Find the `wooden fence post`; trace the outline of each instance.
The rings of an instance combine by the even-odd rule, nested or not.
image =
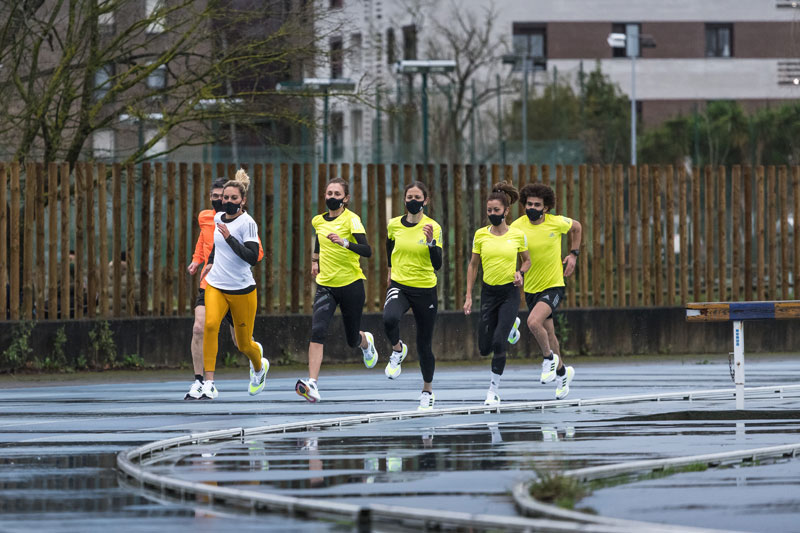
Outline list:
[[[165,292],[164,296],[165,306],[165,314],[172,317],[174,309],[174,281],[175,259],[175,217],[171,216],[166,218],[166,252],[165,275]],[[167,171],[166,196],[167,212],[175,214],[176,183],[175,166],[174,162],[167,162]]]
[[[572,165],[566,165],[565,170],[566,193],[565,194],[565,216],[575,219],[576,215],[574,193],[574,170]],[[576,306],[576,297],[579,273],[575,272],[570,283],[566,285],[567,307],[572,308]],[[567,248],[571,247],[571,243],[567,242]],[[584,224],[585,220],[579,220],[579,223]],[[579,260],[576,264],[576,268],[579,268]]]
[[[617,164],[615,168],[616,196],[615,207],[616,229],[617,283],[617,307],[626,307],[626,295],[625,272],[626,259],[625,254],[625,236],[624,213],[624,183],[623,168],[621,164]]]
[[[127,224],[126,235],[127,246],[126,259],[126,296],[127,316],[131,317],[136,316],[135,265],[135,216],[136,212],[135,203],[135,168],[133,163],[128,163],[126,170],[126,184],[127,188],[126,217]],[[171,205],[170,213],[175,213],[175,203],[176,199],[173,188],[173,194],[170,195]],[[169,271],[168,277],[174,275],[174,262],[172,267]],[[174,240],[174,231],[169,232],[170,240]],[[168,226],[171,220],[174,225],[174,217],[168,217]],[[185,216],[181,225],[185,230]],[[185,215],[185,207],[180,211]],[[185,198],[185,194],[181,197]],[[170,254],[170,258],[174,257]]]
[[[36,317],[41,319],[45,317],[46,311],[46,289],[45,252],[46,248],[45,243],[45,181],[43,163],[36,163],[36,182],[35,215],[36,236],[35,267],[36,275],[34,279],[35,287]]]
[[[204,196],[209,194],[210,190],[203,187],[204,183],[202,165],[198,163],[192,163],[192,202],[187,223],[191,229],[189,236],[189,263],[191,263],[200,232],[199,224],[197,218],[204,205]],[[148,239],[149,223],[145,221],[145,212],[149,207],[149,192],[150,168],[148,163],[143,163],[142,168],[142,231],[144,239]],[[194,302],[199,290],[199,279],[203,266],[200,266],[198,272],[190,278],[188,295],[189,311],[193,312]],[[140,305],[146,311],[147,281],[147,269],[143,268],[141,278],[142,295],[144,299]],[[260,192],[253,189],[253,198],[248,198],[248,203],[254,202],[258,204],[261,198]],[[148,257],[143,252],[141,266],[149,265]],[[260,288],[258,273],[262,263],[258,263],[255,270],[258,287]],[[254,180],[258,183],[260,176]],[[145,187],[148,193],[144,195]],[[180,267],[185,269],[186,265]]]
[[[629,221],[630,228],[629,233],[629,254],[630,272],[629,276],[630,284],[630,305],[634,307],[641,304],[639,293],[639,271],[638,267],[640,251],[639,227],[638,200],[638,171],[636,166],[630,165],[628,168],[628,185]]]
[[[463,182],[463,169],[462,165],[454,165],[453,173],[454,179],[453,187],[454,191],[454,200],[453,204],[454,212],[454,219],[455,261],[454,270],[455,286],[454,290],[455,300],[454,304],[456,310],[463,308],[465,287],[464,282],[464,270],[465,266],[464,253],[464,235],[462,198]]]
[[[601,201],[603,200],[601,167],[598,163],[592,166],[592,203],[593,209],[592,238],[593,247],[592,260],[592,306],[596,307],[600,306],[602,301],[601,288],[603,280],[603,255],[601,246],[603,234],[601,216],[602,218],[602,206]],[[544,166],[542,169],[544,175]]]
[[[438,290],[441,297],[442,310],[450,309],[450,297],[452,294],[450,257],[452,256],[448,235],[450,230],[442,232],[442,241],[443,249],[451,253],[444,254],[442,282]],[[442,163],[439,168],[440,186],[441,187],[440,216],[441,223],[443,228],[450,228],[450,222],[449,213],[450,209],[448,165]]]
[[[379,275],[379,289],[375,310],[379,311],[388,288],[387,280],[388,274],[388,264],[385,255],[385,244],[387,237],[387,204],[386,181],[386,166],[381,163],[378,167],[377,197],[378,199],[377,209],[378,221],[377,219],[378,229],[377,234],[373,234],[376,238],[375,248],[380,252],[377,256],[380,260],[378,269]]]
[[[587,203],[588,199],[588,189],[587,166],[584,164],[579,166],[579,178],[580,182],[579,191],[579,207],[580,219],[583,226],[582,252],[578,257],[580,281],[580,290],[578,302],[578,306],[589,306],[589,266],[588,253],[593,243],[588,242],[590,237],[588,211]],[[531,175],[532,180],[534,175]]]
[[[662,253],[665,252],[663,242],[664,224],[662,222],[662,190],[661,167],[656,164],[653,168],[653,222],[652,220],[654,242],[653,247],[653,256],[655,295],[654,302],[655,306],[660,307],[663,305],[663,264]]]
[[[709,164],[705,168],[706,185],[705,196],[705,215],[704,215],[706,235],[705,274],[705,301],[714,301],[714,235],[713,231],[714,221],[713,215],[714,211],[715,196],[714,191],[714,183],[715,175],[714,170]]]
[[[756,243],[757,255],[756,278],[756,300],[763,300],[767,299],[765,288],[765,252],[764,248],[765,240],[765,231],[764,214],[765,208],[764,173],[764,167],[760,165],[756,167],[756,182],[755,186],[756,192]]]
[[[314,281],[311,277],[310,270],[310,257],[314,243],[311,228],[311,221],[313,216],[312,205],[313,177],[313,169],[311,163],[306,162],[303,166],[304,197],[303,198],[303,217],[301,223],[303,239],[296,239],[301,243],[302,276],[301,274],[303,298],[303,311],[307,314],[312,314],[313,299],[314,293]]]
[[[650,264],[651,254],[651,229],[650,215],[651,213],[649,204],[650,198],[649,173],[649,165],[641,165],[640,168],[641,227],[642,249],[641,271],[642,273],[642,304],[645,306],[650,306],[652,301]]]
[[[741,222],[743,206],[741,200],[741,165],[735,165],[732,167],[731,178],[732,183],[731,192],[732,234],[731,246],[732,254],[731,293],[731,299],[738,302],[741,298],[741,258],[742,236]]]
[[[153,315],[160,316],[164,314],[162,303],[163,282],[162,269],[162,217],[156,215],[153,219],[153,301]],[[162,162],[156,162],[154,167],[155,177],[155,184],[153,200],[153,213],[163,212],[163,166]],[[117,237],[117,230],[115,229],[114,249],[115,279],[115,292],[114,301],[115,309],[119,310],[119,279],[117,275],[118,250]],[[117,175],[114,179],[115,183],[115,199],[117,195],[117,184],[119,179]],[[117,173],[115,164],[115,174]]]
[[[779,188],[780,192],[779,199],[781,211],[780,215],[781,263],[780,275],[781,279],[781,297],[785,300],[789,300],[789,274],[790,270],[789,247],[789,240],[788,213],[790,206],[790,199],[788,198],[787,179],[787,166],[781,165],[778,170],[779,174]]]
[[[378,303],[380,299],[378,292],[379,282],[378,284],[377,275],[373,262],[368,261],[366,274],[367,280],[367,293],[366,308],[373,312],[378,310]],[[366,188],[368,205],[373,205],[373,201],[377,202],[380,199],[377,193],[376,164],[367,164],[367,183]],[[368,213],[366,228],[367,228],[368,241],[373,240],[378,232],[378,221],[379,217],[376,209],[372,209]],[[374,243],[377,246],[381,243]]]
[[[794,217],[793,230],[794,256],[793,261],[793,299],[800,299],[800,279],[797,278],[800,276],[800,166],[792,166],[793,202],[793,215]]]
[[[86,215],[87,268],[87,316],[94,319],[96,312],[96,308],[98,288],[98,274],[97,255],[95,251],[95,231],[94,178],[93,165],[90,163],[78,163],[84,167],[85,187]]]
[[[11,320],[19,320],[20,308],[20,211],[21,200],[20,179],[20,162],[14,161],[11,166],[10,205],[10,226],[11,230],[10,247],[10,266],[9,277],[10,295],[9,299],[10,303],[9,315]]]
[[[766,185],[768,212],[767,219],[769,222],[769,226],[765,228],[768,254],[769,268],[769,292],[765,299],[777,299],[777,250],[775,234],[776,230],[775,226],[779,219],[777,215],[776,182],[776,169],[774,165],[769,165],[767,172],[767,187]]]
[[[692,190],[692,227],[693,237],[692,241],[693,251],[693,299],[697,302],[701,301],[701,281],[702,275],[701,252],[701,203],[700,196],[702,180],[699,167],[694,167],[690,181],[690,186]]]
[[[273,256],[274,244],[274,170],[272,162],[265,165],[265,177],[264,198],[265,202],[264,215],[265,224],[264,231],[264,257],[263,262],[265,266],[265,287],[263,301],[264,311],[268,314],[272,314],[274,310],[274,260]],[[310,225],[310,220],[306,222]]]
[[[725,166],[719,166],[717,173],[718,194],[716,203],[717,207],[718,244],[717,247],[718,269],[718,285],[719,301],[729,301],[727,290],[727,263],[726,240],[726,188],[727,174]]]
[[[675,275],[675,238],[674,205],[674,167],[668,164],[665,168],[665,176],[666,224],[666,239],[665,250],[667,270],[666,283],[666,304],[670,306],[674,305],[677,289]]]
[[[287,231],[278,231],[278,238],[279,243],[277,249],[281,251],[279,258],[279,270],[280,276],[278,281],[279,293],[279,297],[278,314],[283,314],[287,312],[288,286],[289,273],[288,268],[287,246],[288,238]],[[279,228],[288,228],[289,220],[288,216],[289,184],[289,168],[287,163],[280,163],[280,190],[278,201],[282,207],[279,212],[280,216],[280,221]]]
[[[748,165],[744,169],[744,261],[744,300],[749,301],[753,300],[753,274],[752,270],[753,264],[753,218],[752,214],[753,208],[753,201],[752,192],[753,180],[752,167]]]
[[[684,305],[688,303],[689,285],[688,279],[689,267],[689,236],[687,218],[688,212],[687,210],[689,189],[687,187],[687,175],[685,167],[682,164],[678,169],[678,175],[679,221],[680,249],[680,304]]]
[[[299,163],[292,163],[292,190],[291,195],[292,217],[291,263],[291,296],[290,311],[293,315],[299,313],[300,303],[300,277],[301,273],[300,264],[300,251],[302,247],[301,230],[301,201],[302,197],[301,188],[301,167]],[[289,203],[289,198],[285,199],[287,207]]]
[[[7,320],[7,310],[6,306],[7,296],[8,270],[8,251],[7,247],[8,239],[8,210],[7,191],[8,181],[7,164],[0,162],[0,320]],[[55,314],[51,314],[51,318],[55,318]],[[52,261],[55,256],[51,256]]]
[[[615,196],[614,191],[614,176],[611,164],[603,166],[602,170],[603,196],[603,220],[604,244],[603,248],[605,277],[604,278],[604,303],[605,307],[613,307],[614,297],[614,280],[613,271],[615,262],[613,258],[614,248],[613,232],[614,228],[613,208],[613,204]]]
[[[70,277],[70,241],[71,225],[70,202],[70,171],[68,163],[62,163],[60,167],[60,190],[61,212],[60,216],[61,232],[61,253],[60,257],[61,263],[61,319],[66,319],[70,318],[70,287],[72,283]]]
[[[108,239],[107,216],[107,169],[105,163],[99,163],[97,169],[98,191],[98,215],[99,241],[99,280],[100,288],[99,292],[100,316],[104,318],[109,317],[109,300]],[[149,254],[149,242],[146,249]],[[149,225],[149,210],[147,217]],[[143,241],[143,249],[145,249],[145,244]],[[143,219],[146,217],[143,212]]]
[[[85,204],[82,196],[85,188],[84,185],[85,180],[83,169],[81,164],[76,164],[74,168],[75,174],[74,201],[76,214],[75,223],[76,230],[75,237],[74,288],[73,295],[74,307],[74,317],[77,319],[83,318],[84,302],[84,278],[83,274],[84,254],[85,220],[83,211]]]
[[[59,240],[58,229],[58,168],[56,162],[48,162],[48,176],[47,200],[48,212],[48,305],[48,319],[53,320],[58,318],[58,245]],[[0,163],[0,240],[5,241],[6,237],[5,222],[5,166]],[[3,285],[3,290],[0,294],[0,305],[5,306],[5,247],[3,242],[0,246],[0,285]],[[0,314],[0,321],[5,319],[5,307]]]

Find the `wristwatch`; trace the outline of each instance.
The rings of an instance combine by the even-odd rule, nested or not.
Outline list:
[[[344,238],[342,239],[343,241],[342,246],[347,249],[348,247],[349,249],[349,244],[350,244],[348,239]]]
[[[436,246],[436,239],[434,239],[431,241],[426,243],[427,246],[432,248]]]
[[[580,250],[578,249],[573,249],[572,251],[571,249],[569,253],[575,256],[576,257],[578,257],[580,253]]]

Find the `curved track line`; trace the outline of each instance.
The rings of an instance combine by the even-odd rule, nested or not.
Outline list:
[[[478,405],[426,411],[408,411],[376,413],[263,426],[252,428],[235,428],[187,435],[154,442],[118,453],[116,466],[127,476],[139,482],[141,488],[156,489],[164,496],[173,496],[185,500],[186,496],[205,495],[211,503],[245,509],[283,512],[293,516],[351,520],[360,531],[369,531],[374,523],[390,523],[394,525],[489,528],[501,527],[513,531],[589,531],[598,533],[657,532],[707,532],[713,530],[626,521],[605,517],[600,521],[587,520],[587,516],[577,513],[583,519],[565,518],[568,522],[545,519],[464,513],[437,510],[433,511],[377,504],[360,505],[222,487],[171,478],[146,471],[145,466],[160,453],[186,445],[222,440],[243,439],[249,436],[307,430],[312,428],[333,427],[404,419],[476,414],[542,410],[553,407],[573,407],[654,401],[706,399],[735,397],[736,389],[705,390],[585,399],[508,403],[493,407]],[[746,395],[752,396],[780,394],[781,399],[785,392],[800,392],[800,385],[753,387],[745,390]]]

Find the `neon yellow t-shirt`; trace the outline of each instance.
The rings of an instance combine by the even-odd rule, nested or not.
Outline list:
[[[355,243],[354,234],[364,234],[365,230],[359,216],[345,208],[342,213],[334,219],[329,221],[324,218],[327,213],[315,216],[312,220],[312,224],[319,241],[319,273],[316,279],[318,285],[330,287],[340,287],[348,285],[359,279],[366,279],[360,267],[359,255],[329,240],[326,235],[333,233],[344,239]]]
[[[387,238],[395,241],[391,257],[391,279],[401,284],[417,288],[430,288],[436,285],[437,279],[434,269],[431,263],[430,254],[423,228],[427,224],[433,225],[433,238],[436,242],[436,246],[442,247],[441,226],[425,214],[418,223],[411,227],[403,225],[403,216],[392,218],[387,227]]]
[[[528,247],[527,239],[524,233],[516,228],[510,227],[506,233],[500,236],[494,235],[489,231],[492,226],[488,226],[479,229],[475,232],[472,252],[481,256],[481,262],[483,270],[483,282],[489,285],[505,285],[514,281],[514,275],[517,269],[517,253],[527,251]]]
[[[525,276],[524,289],[525,293],[537,293],[552,287],[564,287],[564,283],[562,259],[561,254],[562,235],[567,233],[574,222],[568,217],[546,213],[542,222],[534,225],[525,214],[510,225],[524,232],[527,238],[531,261],[531,267]]]

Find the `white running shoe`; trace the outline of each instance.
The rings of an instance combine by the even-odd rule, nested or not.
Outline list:
[[[487,393],[484,405],[489,406],[494,406],[499,405],[501,401],[499,396],[496,392],[489,390]]]
[[[248,390],[249,394],[253,396],[259,393],[264,389],[266,378],[270,365],[268,360],[262,356],[261,361],[262,365],[262,369],[258,372],[255,371],[251,361],[250,364],[250,380]],[[257,343],[261,349],[261,343]],[[261,350],[263,355],[263,348]]]
[[[365,337],[368,343],[368,347],[366,349],[362,349],[363,359],[364,363],[366,367],[371,369],[377,364],[378,358],[378,354],[376,349],[374,345],[374,339],[373,335],[369,332],[364,332]]]
[[[559,365],[559,356],[551,351],[552,359],[543,359],[540,380],[542,384],[548,383],[556,379],[556,371]]]
[[[200,400],[202,393],[202,388],[203,384],[199,380],[195,380],[186,394],[183,400]]]
[[[556,395],[556,399],[560,400],[566,398],[569,393],[569,387],[570,383],[573,379],[575,374],[574,368],[571,366],[567,366],[564,376],[558,376],[557,380]]]
[[[521,322],[520,318],[516,317],[514,324],[509,334],[508,338],[508,342],[513,345],[517,343],[521,336],[519,329]]]
[[[319,402],[321,399],[317,386],[316,381],[311,380],[309,377],[305,379],[299,379],[296,384],[295,389],[297,394],[305,398],[308,402],[313,403]]]
[[[390,357],[390,361],[385,368],[385,375],[390,379],[395,379],[400,376],[402,370],[401,368],[401,364],[407,356],[408,348],[406,344],[400,341],[401,349],[399,352],[393,351]]]
[[[215,386],[213,380],[205,380],[202,385],[200,400],[212,400],[218,398],[218,391]]]
[[[433,409],[435,401],[435,396],[433,392],[423,391],[419,397],[419,405],[417,409],[419,411],[428,411]]]

